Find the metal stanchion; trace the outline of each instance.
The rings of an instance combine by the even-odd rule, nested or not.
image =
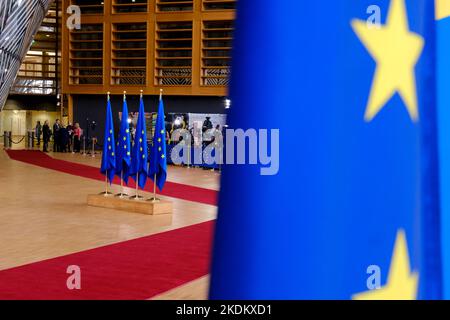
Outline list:
[[[4,149],[9,149],[10,147],[10,140],[9,133],[8,131],[4,131]]]
[[[92,152],[91,157],[95,157],[95,148],[96,140],[94,137],[92,140]]]
[[[189,142],[187,147],[188,157],[187,156],[188,160],[187,167],[189,170],[191,167],[191,145],[190,141],[187,142]]]
[[[87,137],[83,136],[83,150],[82,155],[85,156],[87,155],[86,150],[86,138]]]
[[[72,154],[76,153],[75,152],[75,144],[74,146],[75,137],[73,134],[71,138],[72,142]]]
[[[224,154],[223,156],[223,147],[221,147],[223,146],[219,147],[220,156],[219,161],[218,172],[220,175],[222,168]]]
[[[32,148],[32,138],[31,131],[28,131],[27,134],[27,148],[31,150]]]

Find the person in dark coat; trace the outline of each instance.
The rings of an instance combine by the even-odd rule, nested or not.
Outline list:
[[[55,123],[53,126],[53,132],[54,144],[53,151],[56,152],[60,152],[60,147],[61,141],[60,132],[59,132],[61,128],[60,120],[58,119],[56,119]]]
[[[37,140],[37,146],[40,146],[42,131],[42,126],[40,121],[37,121],[37,123],[35,129],[35,137]]]
[[[43,134],[43,152],[48,152],[48,144],[50,140],[52,133],[50,129],[48,121],[46,120],[44,123],[42,130]]]
[[[209,143],[210,143],[212,139],[212,135],[211,134],[207,134],[208,130],[211,130],[213,127],[213,125],[211,121],[210,122],[210,117],[206,117],[205,121],[203,122],[202,131],[203,132],[202,139],[202,144],[204,149]]]
[[[69,142],[70,137],[67,128],[61,126],[59,132],[59,151],[62,152],[67,152],[67,150]]]
[[[73,143],[74,137],[74,126],[70,122],[69,124],[66,128],[68,132],[69,136],[68,147],[68,152],[72,152],[74,149]]]
[[[208,130],[209,130],[213,128],[213,125],[211,121],[210,120],[211,118],[207,116],[203,123],[202,128],[202,132],[204,133]]]

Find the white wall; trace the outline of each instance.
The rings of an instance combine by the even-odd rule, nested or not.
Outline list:
[[[11,110],[4,110],[0,112],[0,135],[3,135],[3,131],[12,131],[12,136],[22,136],[26,135],[27,130],[32,130],[35,126],[37,121],[41,121],[42,126],[45,120],[49,121],[51,127],[59,114],[56,112],[37,111]]]

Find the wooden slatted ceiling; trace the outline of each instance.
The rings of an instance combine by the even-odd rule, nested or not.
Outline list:
[[[235,10],[236,4],[236,0],[203,0],[203,10]]]
[[[183,86],[192,84],[192,21],[183,22],[161,22],[157,23],[156,38],[156,60],[155,83],[160,86]]]
[[[185,11],[192,11],[193,9],[193,0],[158,0],[156,1],[157,5],[157,12],[166,12]]]
[[[82,14],[102,14],[104,10],[104,1],[109,1],[107,0],[72,0],[71,4],[79,6]]]
[[[69,80],[71,84],[82,85],[103,84],[103,24],[82,24],[80,30],[72,30],[70,33],[70,69]]]
[[[63,93],[72,94],[94,94],[110,92],[120,94],[125,90],[131,94],[138,94],[141,88],[145,94],[158,94],[160,87],[165,87],[165,94],[180,95],[204,95],[225,96],[230,72],[232,29],[230,25],[234,19],[235,0],[134,0],[104,0],[103,6],[100,0],[64,0],[63,13],[65,22],[69,16],[64,9],[70,4],[81,4],[82,12],[82,25],[103,25],[103,34],[101,38],[97,30],[84,36],[74,36],[75,32],[62,28],[63,36],[63,57],[71,57],[63,61]],[[134,29],[140,25],[143,29]]]
[[[111,85],[146,85],[147,43],[147,23],[135,23],[131,24],[127,23],[125,24],[113,24],[112,47],[112,52]]]
[[[147,0],[115,0],[112,5],[113,13],[121,14],[126,13],[128,13],[147,12],[148,3]]]
[[[224,86],[228,85],[229,81],[232,43],[233,23],[232,19],[225,21],[203,21],[202,38],[202,85],[207,86]]]

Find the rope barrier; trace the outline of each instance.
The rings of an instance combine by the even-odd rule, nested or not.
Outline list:
[[[23,136],[18,142],[13,141],[12,137],[9,138],[11,139],[9,139],[11,143],[15,144],[19,144],[23,142],[23,141],[26,137],[27,136]]]

